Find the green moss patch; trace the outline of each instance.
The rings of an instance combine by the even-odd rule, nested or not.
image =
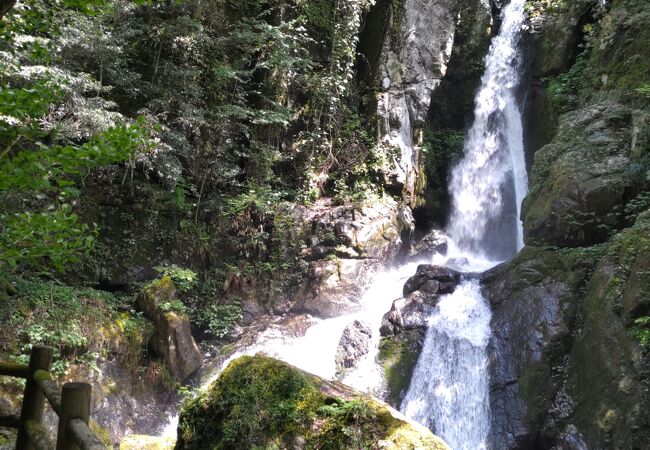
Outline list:
[[[254,357],[244,356],[232,362],[208,391],[185,405],[181,415],[176,449],[219,449],[292,448],[296,446],[307,449],[378,448],[381,442],[382,448],[418,448],[445,449],[445,445],[427,431],[394,417],[386,406],[339,383],[329,382],[274,359],[258,355]]]
[[[398,408],[407,389],[422,346],[422,340],[424,332],[419,330],[410,330],[402,333],[398,336],[382,337],[380,345],[379,361],[384,370],[387,386],[386,401],[394,407]]]

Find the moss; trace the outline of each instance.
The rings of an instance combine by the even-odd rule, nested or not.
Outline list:
[[[640,344],[629,334],[629,327],[633,326],[635,318],[647,313],[650,309],[647,295],[650,284],[650,214],[646,213],[640,216],[633,227],[623,230],[608,243],[605,254],[588,284],[584,300],[585,325],[571,353],[568,374],[569,393],[576,403],[573,420],[592,442],[616,442],[620,448],[646,448],[650,442],[650,428],[643,412],[649,408],[647,356],[642,356]]]
[[[254,357],[242,357],[231,363],[207,392],[186,404],[181,413],[177,449],[206,449],[292,448],[298,445],[307,449],[376,448],[379,442],[386,442],[385,448],[447,448],[430,433],[393,417],[387,407],[338,383],[329,382],[279,361],[258,355]]]
[[[419,330],[411,330],[402,332],[399,336],[382,337],[380,344],[379,361],[384,370],[387,386],[387,392],[386,399],[388,403],[395,407],[399,407],[404,394],[408,388],[413,371],[418,359],[422,344],[422,340],[424,332]]]
[[[174,444],[170,439],[158,437],[142,435],[131,435],[124,438],[120,443],[119,450],[170,450],[174,448]]]

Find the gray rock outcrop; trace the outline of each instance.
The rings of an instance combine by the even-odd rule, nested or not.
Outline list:
[[[370,340],[372,336],[372,331],[366,323],[356,320],[344,329],[337,349],[336,360],[337,372],[341,372],[354,366],[361,357],[368,353],[369,349]]]
[[[176,289],[171,279],[167,276],[153,282],[144,289],[138,296],[136,300],[137,305],[147,318],[154,322],[154,334],[149,344],[153,351],[163,359],[174,376],[180,381],[185,380],[201,366],[202,360],[202,355],[192,336],[189,320],[185,315],[170,311],[165,311],[163,305],[177,299]]]

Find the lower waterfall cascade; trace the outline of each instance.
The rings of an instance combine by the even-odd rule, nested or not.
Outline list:
[[[523,245],[520,206],[526,192],[527,182],[523,150],[522,121],[515,94],[520,82],[521,62],[518,44],[525,18],[524,8],[525,0],[513,0],[504,9],[500,32],[493,40],[486,59],[486,69],[475,102],[475,120],[466,137],[463,158],[452,170],[450,185],[453,206],[447,230],[449,240],[446,254],[376,273],[365,281],[367,286],[358,311],[330,319],[310,318],[311,324],[303,336],[288,336],[272,326],[256,337],[256,342],[235,352],[202,384],[207,387],[234,358],[262,352],[326,379],[334,379],[336,375],[335,355],[343,329],[355,320],[363,321],[372,331],[370,349],[340,380],[358,390],[382,397],[385,382],[382,368],[377,361],[382,317],[390,308],[393,301],[402,296],[403,283],[415,273],[418,263],[446,266],[466,274],[452,294],[443,295],[429,317],[428,328],[421,352],[400,410],[407,418],[425,425],[456,450],[486,449],[490,428],[489,383],[487,348],[490,337],[490,305],[482,295],[476,275],[515,255]],[[173,417],[165,429],[164,435],[174,435],[179,417]]]

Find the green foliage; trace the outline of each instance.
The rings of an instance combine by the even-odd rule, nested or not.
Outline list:
[[[319,387],[323,381],[314,376],[310,376],[282,362],[261,356],[239,358],[231,363],[207,392],[188,402],[183,408],[180,419],[178,448],[186,450],[202,448],[225,449],[277,448],[290,447],[297,437],[304,439],[305,448],[329,449],[333,450],[347,448],[371,448],[389,432],[389,424],[393,420],[386,411],[380,411],[365,398],[354,398],[347,400],[322,394]]]
[[[9,152],[0,159],[0,189],[6,201],[12,200],[17,203],[27,195],[41,195],[43,199],[49,199],[45,212],[17,212],[10,209],[7,203],[0,209],[0,229],[2,233],[0,240],[0,266],[14,270],[20,266],[43,267],[50,266],[63,273],[67,264],[78,262],[80,257],[90,251],[94,244],[97,230],[79,222],[79,217],[73,212],[72,201],[80,193],[72,176],[86,175],[93,167],[132,158],[136,151],[146,145],[146,133],[140,121],[132,125],[114,127],[91,141],[80,146],[71,145],[50,147],[37,143],[37,149]]]
[[[168,302],[163,302],[159,305],[159,309],[164,312],[172,312],[183,315],[187,313],[188,309],[184,303],[177,299],[175,299]]]
[[[446,186],[446,178],[448,169],[454,161],[462,155],[465,136],[464,131],[453,130],[449,129],[444,129],[440,130],[428,130],[425,134],[422,145],[422,152],[424,155],[424,164],[429,184],[436,187]]]
[[[197,273],[189,269],[182,268],[175,265],[169,266],[158,266],[154,269],[163,276],[168,276],[173,280],[174,284],[179,292],[184,293],[189,291],[197,286]]]
[[[32,345],[45,344],[55,347],[55,361],[53,365],[53,372],[58,375],[65,372],[70,364],[77,363],[89,365],[94,368],[96,358],[105,351],[106,341],[110,336],[123,331],[120,326],[114,327],[113,321],[121,323],[114,308],[126,300],[109,293],[98,291],[88,288],[75,288],[38,280],[29,280],[14,277],[12,285],[17,294],[0,301],[0,334],[7,337],[3,342],[4,349],[10,353],[19,354],[19,360],[27,362]],[[143,327],[133,327],[132,334],[141,340],[143,335]],[[134,346],[135,351],[140,351],[138,346]],[[131,347],[127,346],[127,354]]]
[[[630,223],[634,223],[637,217],[643,212],[650,209],[650,192],[646,191],[639,194],[639,195],[627,203],[625,206],[624,212],[626,220]]]
[[[45,4],[41,1],[33,0],[19,3],[10,12],[2,29],[4,39],[0,46],[3,51],[0,60],[0,195],[2,202],[0,209],[0,270],[15,270],[19,268],[52,268],[63,272],[67,265],[77,262],[93,248],[98,229],[81,222],[75,211],[75,199],[79,194],[79,186],[94,167],[134,159],[136,151],[147,151],[149,131],[142,118],[131,124],[119,124],[98,133],[87,142],[79,144],[59,139],[56,126],[52,123],[54,111],[67,100],[71,78],[60,70],[43,70],[41,63],[50,68],[56,51],[54,40],[62,31],[56,15],[71,13],[82,15],[98,13],[107,3],[103,1],[80,2],[74,1],[56,1]]]
[[[231,304],[226,304],[222,305],[218,304],[213,304],[209,305],[199,313],[200,315],[200,320],[206,325],[209,332],[211,334],[217,338],[223,338],[238,324],[242,317],[242,310],[239,303],[235,303]]]
[[[643,316],[636,319],[633,324],[628,330],[629,334],[634,338],[638,340],[641,346],[645,349],[650,349],[650,317],[646,316]]]
[[[590,84],[586,74],[590,55],[589,48],[578,55],[575,63],[568,71],[557,76],[549,80],[547,89],[553,109],[559,114],[575,109],[579,106],[580,96],[585,88]]]

